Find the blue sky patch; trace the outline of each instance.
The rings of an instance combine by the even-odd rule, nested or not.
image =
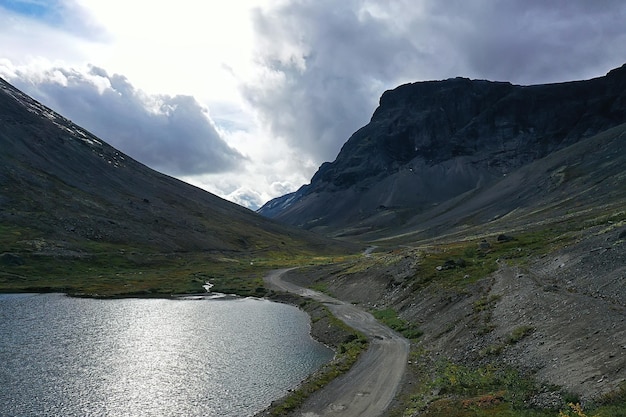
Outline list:
[[[56,24],[59,20],[59,13],[61,6],[57,0],[0,0],[0,6],[15,13]]]

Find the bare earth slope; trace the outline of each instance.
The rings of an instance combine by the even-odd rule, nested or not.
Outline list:
[[[609,207],[618,208],[626,203],[626,124],[622,124],[562,149],[531,163],[500,179],[491,186],[472,190],[423,212],[409,216],[405,223],[393,229],[378,230],[362,235],[371,239],[383,237],[386,242],[394,241],[394,235],[398,236],[397,242],[404,245],[408,241],[447,235],[466,236],[488,232],[495,232],[558,222],[576,221],[577,217],[586,218],[591,213],[601,213]]]
[[[424,333],[416,345],[429,365],[425,368],[409,368],[407,380],[428,378],[442,360],[473,369],[494,366],[498,369],[511,367],[536,380],[539,388],[523,399],[526,407],[564,408],[567,392],[588,403],[616,390],[626,381],[626,213],[620,208],[578,224],[555,224],[546,226],[550,231],[540,229],[511,235],[512,241],[498,242],[495,234],[461,242],[432,242],[419,246],[382,250],[349,265],[328,266],[324,269],[302,271],[296,279],[302,285],[323,285],[336,297],[368,309],[394,308],[404,320],[419,324]],[[464,257],[466,266],[441,267],[457,257]],[[448,398],[434,390],[429,402]],[[415,386],[405,385],[403,393],[414,396]],[[481,276],[482,270],[496,270]],[[528,234],[535,240],[528,244]]]

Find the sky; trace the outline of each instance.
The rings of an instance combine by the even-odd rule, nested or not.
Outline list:
[[[208,1],[187,0],[0,0],[0,76],[36,99],[142,163],[251,209],[308,183],[323,161],[333,161],[351,134],[369,122],[383,92],[409,82],[445,79],[458,76],[525,85],[596,78],[626,63],[626,2],[619,0],[386,0],[268,0]]]

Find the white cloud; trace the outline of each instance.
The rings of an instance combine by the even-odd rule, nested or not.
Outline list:
[[[0,44],[2,48],[0,58],[8,60],[14,65],[35,65],[42,66],[60,64],[64,62],[89,60],[89,56],[101,54],[103,50],[102,39],[106,38],[101,29],[96,29],[93,36],[81,36],[74,31],[69,31],[57,25],[52,25],[45,21],[37,20],[27,16],[21,15],[6,9],[0,3]],[[76,20],[80,20],[80,16],[76,16]]]
[[[299,153],[297,149],[289,147],[284,141],[273,140],[264,132],[257,129],[245,132],[239,131],[225,134],[226,140],[236,148],[245,152],[246,162],[226,175],[214,174],[190,176],[182,177],[183,180],[255,210],[269,200],[297,189],[303,184],[308,183],[312,175],[317,169],[317,165],[310,155]]]

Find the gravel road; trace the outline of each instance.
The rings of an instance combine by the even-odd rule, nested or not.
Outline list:
[[[351,327],[363,332],[370,340],[369,347],[349,372],[338,378],[309,398],[296,414],[303,417],[331,416],[354,417],[373,417],[382,415],[391,402],[399,387],[408,361],[409,341],[374,319],[372,315],[351,304],[333,298],[327,295],[283,280],[282,276],[288,269],[274,270],[265,277],[266,284],[271,289],[290,292],[324,303],[335,316]]]

